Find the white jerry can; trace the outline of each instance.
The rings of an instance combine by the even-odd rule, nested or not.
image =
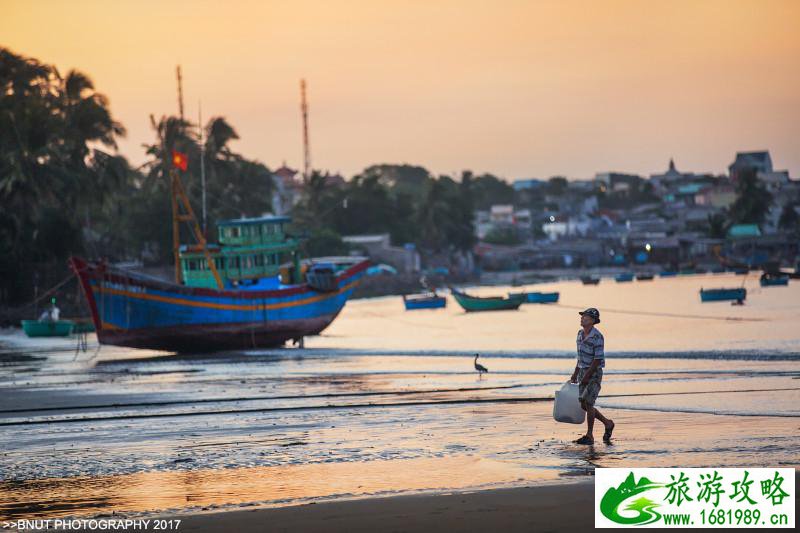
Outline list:
[[[585,417],[585,412],[582,408],[579,401],[579,384],[574,384],[568,381],[562,386],[560,390],[555,391],[555,398],[553,412],[553,416],[556,421],[560,422],[576,424],[583,424]]]

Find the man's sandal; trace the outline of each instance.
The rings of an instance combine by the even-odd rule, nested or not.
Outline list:
[[[585,444],[590,445],[594,443],[593,439],[586,436],[584,436],[574,441],[574,442],[578,444]]]
[[[606,429],[603,436],[603,441],[606,443],[610,443],[610,442],[615,425],[612,421],[611,429]]]

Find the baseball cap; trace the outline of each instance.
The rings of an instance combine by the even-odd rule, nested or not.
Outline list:
[[[595,322],[596,323],[600,323],[600,316],[599,311],[595,308],[589,308],[582,312],[579,312],[579,315],[587,315],[591,317]]]

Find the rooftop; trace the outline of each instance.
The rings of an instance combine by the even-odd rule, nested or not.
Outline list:
[[[268,223],[282,223],[291,221],[290,217],[285,216],[265,215],[265,216],[253,218],[243,218],[226,220],[218,222],[217,226],[244,225],[254,225]]]

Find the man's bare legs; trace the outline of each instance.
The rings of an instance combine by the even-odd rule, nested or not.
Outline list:
[[[613,428],[613,420],[611,420],[602,415],[599,410],[590,405],[587,407],[584,401],[580,401],[581,407],[587,412],[587,431],[585,436],[593,440],[593,433],[594,419],[596,418],[604,424],[606,430]]]

